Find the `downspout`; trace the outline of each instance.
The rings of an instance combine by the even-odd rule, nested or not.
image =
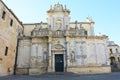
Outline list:
[[[17,36],[17,40],[16,53],[15,60],[14,69],[14,73],[12,74],[16,75],[17,62],[18,54],[18,50],[19,40]]]

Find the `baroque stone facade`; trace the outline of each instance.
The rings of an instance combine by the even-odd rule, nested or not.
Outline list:
[[[120,46],[114,43],[114,41],[109,41],[108,46],[110,58],[110,63],[112,70],[112,71],[116,71],[120,70]]]
[[[14,71],[15,58],[16,50],[17,41],[17,37],[19,33],[22,33],[23,29],[23,25],[21,23],[11,10],[0,0],[0,76],[7,75],[12,75]]]
[[[36,74],[46,72],[71,72],[84,74],[93,73],[107,73],[111,72],[109,54],[108,47],[108,37],[104,35],[100,36],[96,36],[94,32],[94,21],[88,17],[85,22],[80,22],[76,21],[74,22],[70,22],[70,10],[65,7],[62,6],[64,5],[57,3],[59,4],[56,4],[47,11],[48,19],[47,17],[47,22],[36,23],[32,24],[24,24],[24,34],[18,37],[19,42],[18,47],[17,66],[17,71],[16,69],[17,74]]]

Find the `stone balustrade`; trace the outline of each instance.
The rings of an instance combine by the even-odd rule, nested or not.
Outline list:
[[[82,30],[64,30],[60,31],[62,30],[53,31],[45,30],[41,30],[35,31],[33,30],[31,34],[33,36],[41,36],[39,37],[48,36],[59,36],[57,37],[62,36],[85,36],[84,31]]]

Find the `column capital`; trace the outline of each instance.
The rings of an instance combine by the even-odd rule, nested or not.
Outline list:
[[[48,41],[49,44],[53,43],[51,42],[53,41]]]
[[[71,42],[67,41],[64,43],[68,44]]]

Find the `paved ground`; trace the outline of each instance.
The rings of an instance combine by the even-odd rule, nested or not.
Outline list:
[[[0,77],[0,80],[120,80],[120,72],[116,72],[108,74],[103,74],[89,75],[80,75],[72,73],[48,73],[39,75],[31,76],[27,76],[23,75],[25,76],[20,75],[12,76]]]

